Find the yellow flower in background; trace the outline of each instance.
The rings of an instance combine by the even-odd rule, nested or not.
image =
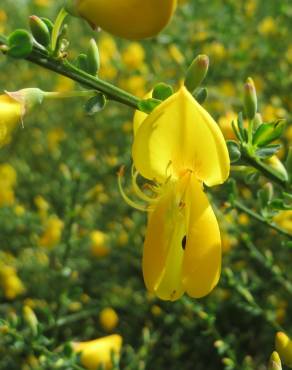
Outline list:
[[[20,121],[21,119],[23,106],[20,103],[6,94],[3,95],[0,95],[0,147],[10,142],[12,132]]]
[[[106,31],[117,36],[128,39],[141,39],[155,36],[167,25],[176,7],[176,0],[160,0],[159,3],[155,0],[103,0],[70,0],[68,3],[68,9],[70,13],[77,15],[85,19],[94,27],[100,27]]]
[[[76,353],[81,352],[81,364],[85,367],[90,370],[96,370],[100,366],[104,366],[106,370],[112,369],[111,353],[113,352],[116,356],[120,354],[122,343],[122,336],[115,334],[109,336],[85,342],[76,342],[72,343],[73,348]]]
[[[96,230],[90,233],[90,250],[92,255],[99,258],[104,257],[108,255],[110,251],[109,247],[107,245],[107,235],[100,230]]]
[[[14,204],[15,200],[14,188],[16,184],[17,179],[17,175],[15,170],[10,164],[6,163],[5,163],[1,165],[0,166],[0,186],[1,190],[0,195],[0,207],[5,206],[10,206]]]
[[[99,315],[99,319],[100,323],[104,330],[111,332],[117,325],[119,320],[119,318],[115,310],[109,307],[107,307],[102,310]]]
[[[45,221],[44,227],[44,231],[39,240],[39,245],[45,247],[51,248],[55,246],[60,242],[64,225],[63,221],[58,218],[58,217],[54,215]]]
[[[16,269],[14,267],[7,265],[2,265],[1,263],[0,268],[0,285],[4,292],[5,297],[8,299],[12,300],[14,299],[25,292],[25,288],[20,278],[18,277]]]
[[[273,17],[269,16],[270,17],[265,17],[260,23],[258,26],[258,32],[264,36],[271,36],[276,34],[277,32],[277,25]]]
[[[275,340],[275,344],[276,350],[278,353],[280,357],[282,362],[289,367],[292,367],[292,340],[283,332],[277,332]]]
[[[197,102],[184,86],[179,91],[164,101],[148,116],[139,112],[135,115],[134,124],[136,131],[132,152],[134,165],[138,172],[133,172],[133,187],[139,197],[149,203],[147,207],[140,206],[130,200],[119,186],[123,196],[132,206],[149,212],[143,255],[143,274],[147,289],[163,300],[176,300],[185,292],[193,297],[201,297],[207,295],[215,286],[219,279],[221,267],[221,243],[219,229],[216,218],[203,189],[203,182],[208,186],[221,184],[226,180],[229,174],[230,163],[227,148],[222,134],[215,121]],[[150,196],[139,188],[136,181],[138,173],[156,185],[148,185],[153,192]]]
[[[143,48],[139,43],[135,42],[129,44],[125,50],[123,51],[121,56],[123,62],[127,68],[132,69],[137,69],[143,66],[144,61],[145,57],[145,52]]]

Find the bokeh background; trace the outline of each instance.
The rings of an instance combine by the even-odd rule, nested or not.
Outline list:
[[[292,334],[291,283],[291,252],[283,237],[227,206],[229,186],[224,186],[214,191],[212,197],[222,232],[223,248],[223,272],[219,285],[207,298],[196,300],[185,297],[174,303],[160,301],[145,291],[141,270],[141,255],[146,222],[145,215],[128,207],[119,194],[116,174],[121,165],[126,165],[125,187],[130,189],[132,122],[133,110],[110,101],[103,111],[92,117],[85,116],[83,99],[47,101],[23,120],[10,143],[0,150],[0,319],[9,322],[14,331],[8,333],[3,329],[0,335],[0,370],[71,368],[68,352],[55,350],[70,340],[88,340],[116,332],[124,338],[120,367],[125,370],[264,369],[274,346],[274,333],[280,329]],[[68,22],[69,58],[73,61],[81,51],[86,51],[91,37],[95,38],[99,46],[101,57],[100,77],[115,84],[140,97],[158,82],[165,82],[177,87],[195,55],[204,53],[210,56],[210,70],[205,83],[210,93],[205,106],[218,121],[226,138],[234,138],[230,123],[242,109],[243,84],[248,76],[254,77],[259,99],[259,108],[265,122],[281,118],[288,122],[279,156],[284,159],[287,147],[292,141],[291,113],[292,109],[292,5],[290,0],[275,1],[271,0],[189,0],[181,4],[170,25],[157,38],[137,43],[118,39],[104,32],[95,33],[81,20],[70,18]],[[72,81],[24,61],[16,61],[0,55],[0,90],[14,91],[26,87],[37,87],[49,91],[65,91],[80,87]],[[62,4],[61,0],[2,0],[0,7],[0,32],[7,35],[16,28],[28,28],[28,17],[33,14],[54,19]],[[239,176],[237,180],[239,195],[249,208],[257,203],[255,192],[264,182],[249,183]],[[31,335],[23,315],[23,306],[32,308],[38,318],[41,334]],[[292,231],[292,210],[278,213],[275,219],[284,229]]]

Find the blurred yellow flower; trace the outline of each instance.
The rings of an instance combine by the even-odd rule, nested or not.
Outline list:
[[[45,247],[52,248],[56,246],[61,240],[63,228],[64,228],[64,224],[62,220],[60,220],[57,216],[53,215],[44,222],[44,229],[43,233],[40,237],[39,241],[39,245]]]
[[[273,17],[269,16],[268,16],[261,21],[258,26],[258,32],[263,35],[266,36],[271,36],[277,33],[277,25]]]
[[[147,202],[149,206],[141,206],[130,200],[123,191],[119,177],[120,189],[126,201],[132,206],[149,212],[143,255],[143,272],[145,283],[149,291],[155,293],[159,298],[167,300],[176,300],[186,292],[193,297],[201,297],[206,295],[212,290],[219,280],[221,265],[221,245],[219,228],[213,211],[203,190],[203,182],[209,186],[223,183],[229,175],[230,162],[226,145],[222,133],[213,119],[195,100],[185,87],[181,87],[179,91],[163,102],[148,116],[138,112],[134,119],[134,126],[137,130],[134,140],[132,152],[134,164],[137,172],[133,171],[133,187],[139,198]],[[136,181],[139,173],[148,180],[154,181],[155,185],[150,185],[153,195],[149,196],[140,189]]]
[[[100,230],[96,230],[90,233],[90,242],[91,240],[90,247],[90,251],[93,256],[98,257],[104,257],[108,255],[110,251],[109,247],[107,245],[107,235],[101,231]]]
[[[117,326],[119,319],[119,318],[116,312],[113,308],[107,307],[109,308],[105,308],[100,312],[99,317],[99,319],[100,323],[104,330],[108,331],[109,332],[113,330]]]
[[[112,335],[93,340],[85,342],[73,342],[72,344],[74,351],[81,354],[81,362],[83,366],[90,370],[96,370],[100,366],[104,366],[106,370],[108,370],[112,368],[111,354],[113,353],[118,356],[119,356],[122,344],[122,336],[115,334]]]
[[[22,294],[25,292],[25,288],[22,282],[18,276],[15,268],[11,266],[7,265],[2,265],[1,263],[0,268],[0,284],[4,292],[5,297],[8,299],[12,300],[16,298],[17,296]]]
[[[121,54],[122,60],[126,67],[130,69],[138,69],[143,65],[145,57],[145,52],[142,46],[137,42],[131,42],[127,47]]]
[[[273,221],[283,228],[292,233],[292,210],[283,210],[285,211],[280,211],[275,217],[274,215]]]
[[[176,7],[176,0],[160,0],[158,5],[157,0],[150,0],[146,1],[142,0],[80,0],[76,2],[73,0],[70,7],[73,14],[77,14],[85,19],[94,27],[100,27],[106,31],[120,37],[128,39],[141,39],[155,36],[167,25]]]
[[[292,340],[283,332],[277,332],[275,340],[275,344],[276,350],[278,353],[280,357],[282,362],[289,367],[292,367]]]

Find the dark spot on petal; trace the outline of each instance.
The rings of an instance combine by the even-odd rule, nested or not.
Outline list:
[[[186,243],[187,239],[186,238],[186,234],[183,238],[181,243],[182,245],[183,250],[185,250]]]

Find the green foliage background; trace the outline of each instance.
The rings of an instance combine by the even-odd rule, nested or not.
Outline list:
[[[10,144],[0,150],[0,163],[10,163],[18,173],[14,204],[0,207],[0,252],[3,263],[13,263],[26,289],[25,293],[10,301],[0,289],[0,318],[9,322],[14,331],[0,336],[0,370],[72,368],[75,360],[65,350],[53,351],[70,340],[87,340],[108,334],[99,322],[99,313],[105,307],[113,307],[118,314],[120,322],[114,332],[122,335],[124,344],[120,367],[126,370],[197,369],[265,369],[268,357],[274,348],[274,334],[280,329],[292,334],[291,285],[291,253],[285,237],[225,206],[231,188],[228,184],[213,192],[212,197],[227,244],[236,244],[223,256],[223,272],[219,285],[207,298],[196,300],[185,297],[175,303],[159,301],[147,293],[142,279],[141,256],[146,219],[145,215],[131,209],[123,201],[118,191],[116,173],[121,165],[126,165],[129,180],[132,135],[130,123],[133,111],[110,101],[104,111],[92,117],[85,116],[83,108],[84,102],[76,100],[47,101],[24,121],[24,127],[19,127]],[[277,1],[191,0],[179,9],[168,28],[155,39],[142,42],[146,55],[145,66],[134,70],[126,67],[120,55],[130,43],[116,39],[119,51],[111,65],[118,71],[113,82],[125,86],[125,79],[135,75],[142,79],[145,92],[154,84],[162,81],[176,86],[194,56],[200,53],[209,53],[211,62],[210,72],[206,81],[210,94],[207,107],[215,118],[222,117],[228,111],[240,112],[243,81],[249,76],[254,77],[259,92],[260,110],[277,118],[286,118],[290,127],[292,104],[292,55],[291,33],[292,5],[290,0]],[[0,60],[0,89],[13,91],[25,87],[37,86],[49,92],[68,84],[54,74],[22,61],[9,60],[3,56]],[[29,14],[54,18],[62,2],[49,1],[1,0],[0,11],[7,15],[7,22],[2,15],[0,26],[6,34],[17,28],[26,28]],[[43,233],[43,225],[34,199],[40,194],[49,204],[49,214],[57,216],[65,223],[61,240],[52,250],[39,246],[38,237]],[[94,34],[84,22],[71,18],[69,22],[70,58],[87,49],[89,38],[94,36],[98,40],[103,34]],[[247,206],[259,208],[255,193],[267,181],[262,178],[248,185],[240,174],[236,178],[239,191]],[[110,253],[101,259],[90,254],[90,232],[97,229],[107,233]],[[29,302],[34,302],[33,307],[40,324],[39,335],[33,335],[22,317],[22,307]],[[51,148],[48,138],[56,128],[62,129],[61,140]],[[273,32],[263,30],[263,22],[268,16],[274,25]],[[28,355],[42,358],[41,365],[29,365]],[[184,58],[179,62],[170,48],[175,45]],[[284,149],[291,143],[292,133],[283,137]],[[12,323],[11,311],[17,314],[17,323]],[[20,204],[26,210],[20,214],[16,210]],[[98,185],[99,192],[92,196],[92,189]],[[287,219],[292,230],[291,215]],[[60,358],[65,361],[57,365]]]

